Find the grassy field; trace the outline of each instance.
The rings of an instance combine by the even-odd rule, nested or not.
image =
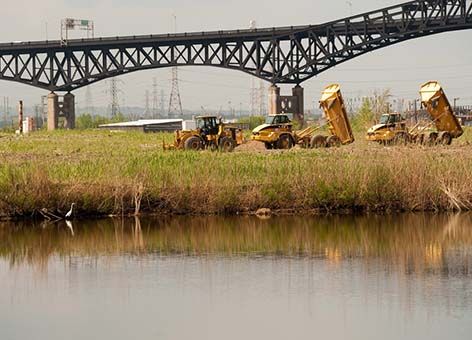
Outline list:
[[[223,153],[162,151],[162,139],[172,140],[172,134],[112,133],[100,131],[60,131],[52,133],[40,132],[25,136],[0,135],[0,217],[24,217],[37,215],[44,208],[57,213],[67,211],[72,202],[77,203],[79,215],[93,215],[153,213],[200,214],[231,214],[254,211],[260,208],[268,208],[288,213],[301,213],[353,211],[416,211],[462,209],[472,210],[472,130],[467,130],[465,135],[450,147],[424,147],[415,145],[404,147],[384,147],[363,142],[363,134],[358,134],[358,143],[337,149]]]

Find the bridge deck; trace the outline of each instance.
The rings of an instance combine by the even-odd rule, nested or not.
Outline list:
[[[299,84],[339,64],[371,51],[411,39],[439,33],[472,28],[472,0],[417,0],[322,24],[272,28],[132,36],[86,39],[1,43],[0,48],[0,79],[11,80],[54,91],[70,91],[107,78],[144,69],[192,65],[201,65],[240,70],[273,83]]]

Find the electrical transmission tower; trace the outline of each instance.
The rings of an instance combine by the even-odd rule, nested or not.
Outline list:
[[[10,112],[9,103],[9,97],[4,97],[4,110],[3,108],[4,114],[4,118],[3,116],[4,122],[4,126],[5,128],[8,124],[9,118],[9,110]]]
[[[174,117],[183,116],[183,113],[180,93],[179,88],[178,73],[178,69],[177,67],[173,67],[172,72],[172,83],[169,104],[168,116],[170,117]]]
[[[110,104],[111,114],[112,118],[114,118],[118,115],[120,107],[119,102],[119,94],[121,91],[118,86],[119,80],[115,78],[111,78],[109,81],[110,86],[109,90],[110,100]]]
[[[149,90],[146,90],[145,93],[145,106],[144,117],[147,118],[150,116],[150,94]]]
[[[258,103],[258,92],[255,85],[255,80],[253,77],[251,80],[250,99],[250,115],[254,115],[257,111],[258,107],[257,101]]]
[[[162,90],[161,88],[160,95],[159,112],[161,117],[164,117],[165,115],[165,96],[163,88]]]
[[[90,86],[87,86],[86,89],[85,97],[86,113],[92,115],[94,110],[93,107],[93,100],[90,88]]]
[[[267,104],[266,106],[266,91],[265,86],[263,81],[261,80],[259,85],[258,98],[258,115],[261,116],[265,116]]]
[[[178,71],[177,65],[172,68],[172,80],[170,98],[169,103],[169,107],[168,116],[171,117],[183,116],[183,112],[179,88]],[[177,33],[177,18],[175,14],[173,15],[174,21],[174,32]]]
[[[153,81],[152,102],[152,114],[153,118],[157,118],[158,116],[158,104],[159,106],[158,99],[158,87],[157,80],[154,76]]]

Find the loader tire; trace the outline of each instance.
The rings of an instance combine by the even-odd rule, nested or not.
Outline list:
[[[327,147],[327,137],[322,135],[316,135],[311,139],[310,144],[311,148],[323,148]]]
[[[264,144],[266,149],[268,150],[272,150],[274,147],[272,143],[265,142]]]
[[[328,147],[340,147],[342,144],[340,138],[338,136],[334,136],[334,135],[327,138],[327,143]]]
[[[219,145],[219,150],[222,152],[232,152],[235,148],[235,142],[232,138],[226,137],[224,137],[220,140]]]
[[[438,137],[438,142],[443,145],[448,146],[452,144],[452,137],[450,133],[448,132],[441,132]]]
[[[184,145],[184,149],[190,151],[197,151],[202,149],[202,145],[200,137],[192,136],[185,141]]]
[[[288,135],[284,135],[280,136],[276,143],[277,150],[278,149],[285,150],[287,149],[291,149],[293,146],[293,142],[290,136]]]

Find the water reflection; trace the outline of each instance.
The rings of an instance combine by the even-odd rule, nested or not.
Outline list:
[[[248,217],[240,218],[207,217],[195,218],[183,218],[111,219],[83,222],[62,221],[55,224],[7,223],[0,224],[0,256],[8,260],[11,265],[22,264],[45,264],[51,255],[89,256],[151,253],[156,254],[183,254],[195,256],[253,256],[310,257],[323,258],[334,266],[349,258],[361,258],[367,262],[380,257],[390,265],[398,265],[405,273],[422,272],[439,272],[470,274],[469,258],[472,244],[472,220],[470,214],[456,215],[411,215],[355,217],[286,217],[263,220]],[[465,260],[450,262],[450,254]]]
[[[0,225],[0,336],[1,340],[22,338],[55,339],[111,338],[116,339],[142,338],[183,339],[303,339],[307,338],[352,339],[468,339],[472,330],[472,214],[456,215],[414,215],[345,217],[288,217],[267,219],[207,217],[185,218],[108,219],[99,221],[74,221],[72,226],[62,221],[55,224],[5,223]]]

